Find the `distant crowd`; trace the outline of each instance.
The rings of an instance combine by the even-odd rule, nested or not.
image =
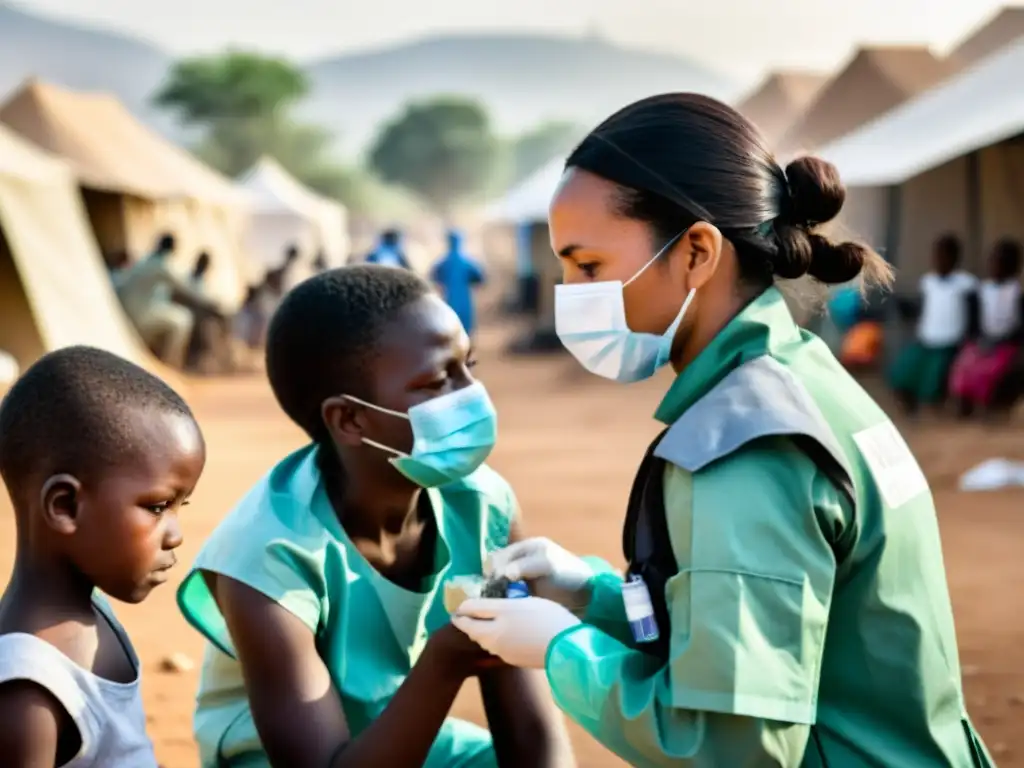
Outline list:
[[[225,312],[210,289],[211,256],[200,251],[186,276],[171,266],[179,244],[172,233],[162,234],[149,254],[132,264],[126,252],[112,254],[107,258],[111,280],[126,314],[147,347],[166,364],[193,372],[231,373],[242,365],[238,351],[262,349],[268,324],[281,299],[295,284],[300,251],[296,245],[288,246],[279,265],[267,271],[260,282],[249,286],[238,312]],[[430,269],[430,277],[470,334],[475,326],[473,289],[486,280],[482,264],[464,251],[462,235],[453,231],[448,234],[448,248]],[[352,254],[348,263],[362,262],[412,270],[399,229],[384,230],[377,244],[368,254]],[[328,269],[327,258],[320,252],[310,262],[314,274]]]
[[[851,368],[871,366],[880,358],[885,331],[889,308],[896,308],[896,319],[913,327],[912,339],[899,350],[886,371],[887,380],[902,409],[910,416],[925,408],[938,412],[950,409],[962,419],[977,415],[996,418],[1006,416],[1024,395],[1024,291],[1020,282],[1024,265],[1024,246],[1013,238],[996,242],[989,255],[987,273],[982,279],[961,268],[963,246],[957,237],[948,234],[935,241],[931,269],[920,278],[915,293],[895,295],[895,301],[880,303],[865,301],[854,287],[835,293],[829,310],[833,322],[845,333],[840,359]]]

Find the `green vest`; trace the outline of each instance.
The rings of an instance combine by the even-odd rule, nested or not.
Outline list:
[[[560,706],[611,749],[638,766],[751,764],[809,768],[992,766],[965,712],[954,627],[934,506],[924,475],[889,419],[816,337],[797,328],[779,291],[770,289],[747,306],[674,382],[655,415],[669,427],[653,453],[666,462],[663,500],[678,571],[663,588],[669,621],[668,660],[652,671],[650,656],[637,652],[622,629],[621,584],[613,574],[596,575],[589,622],[558,637],[549,651],[547,673]],[[832,457],[846,483],[837,482],[796,447],[794,438],[812,441]]]

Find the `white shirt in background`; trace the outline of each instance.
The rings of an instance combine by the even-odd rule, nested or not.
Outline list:
[[[922,297],[922,308],[917,331],[919,341],[924,345],[930,347],[945,347],[959,345],[964,339],[968,330],[968,296],[977,290],[978,284],[977,278],[967,272],[958,270],[944,277],[934,273],[928,273],[921,278],[919,290]]]
[[[1019,281],[1015,280],[998,283],[991,280],[984,280],[981,285],[979,293],[980,322],[982,333],[989,338],[998,339],[1011,335],[1020,327],[1022,320],[1020,315],[1022,287]]]

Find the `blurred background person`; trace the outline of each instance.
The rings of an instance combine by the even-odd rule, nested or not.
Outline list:
[[[940,406],[946,398],[949,374],[955,357],[968,335],[970,298],[977,289],[977,278],[959,268],[962,250],[960,240],[952,235],[944,235],[934,245],[932,270],[920,279],[917,297],[897,297],[898,306],[905,319],[916,319],[916,338],[899,353],[890,371],[890,384],[899,402],[907,413],[914,413],[920,405]]]
[[[1019,353],[1024,335],[1024,293],[1021,288],[1022,246],[1017,240],[1005,239],[996,244],[989,259],[989,275],[971,298],[971,315],[972,337],[955,359],[950,376],[950,391],[956,401],[959,415],[967,416],[980,409],[1001,412],[1011,407],[1019,390],[1015,382],[1007,381]]]
[[[284,294],[294,286],[300,252],[297,246],[292,244],[285,251],[283,259],[279,266],[266,272],[265,284],[276,300],[280,300]]]
[[[383,232],[376,248],[367,256],[366,261],[368,263],[407,269],[412,269],[402,247],[401,234],[397,229],[388,229]]]
[[[120,273],[117,292],[126,313],[147,345],[161,360],[175,367],[183,367],[195,320],[193,310],[186,306],[210,306],[206,298],[196,291],[190,281],[181,280],[171,268],[169,261],[176,247],[175,238],[169,233],[160,237],[154,250],[146,257]]]
[[[485,273],[481,264],[463,251],[463,236],[457,231],[453,230],[448,233],[448,251],[433,267],[430,274],[431,279],[438,287],[445,300],[461,320],[465,331],[472,337],[475,327],[475,313],[473,289],[485,282]]]
[[[313,261],[312,266],[314,273],[318,274],[328,269],[328,265],[326,256],[322,249],[317,254]]]
[[[189,306],[193,313],[194,321],[185,363],[186,370],[199,370],[207,359],[213,362],[221,372],[230,371],[233,367],[231,344],[232,320],[216,308],[209,293],[208,274],[212,261],[208,252],[201,252],[197,258],[189,279],[190,285],[194,292],[205,301]]]

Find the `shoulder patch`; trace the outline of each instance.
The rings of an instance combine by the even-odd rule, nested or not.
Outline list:
[[[844,492],[849,485],[850,472],[848,462],[820,409],[798,379],[780,363],[768,356],[761,356],[735,369],[681,416],[669,429],[655,451],[655,455],[691,472],[695,472],[757,439],[770,436],[803,437],[801,448],[806,451],[806,438],[823,448],[845,476]]]

